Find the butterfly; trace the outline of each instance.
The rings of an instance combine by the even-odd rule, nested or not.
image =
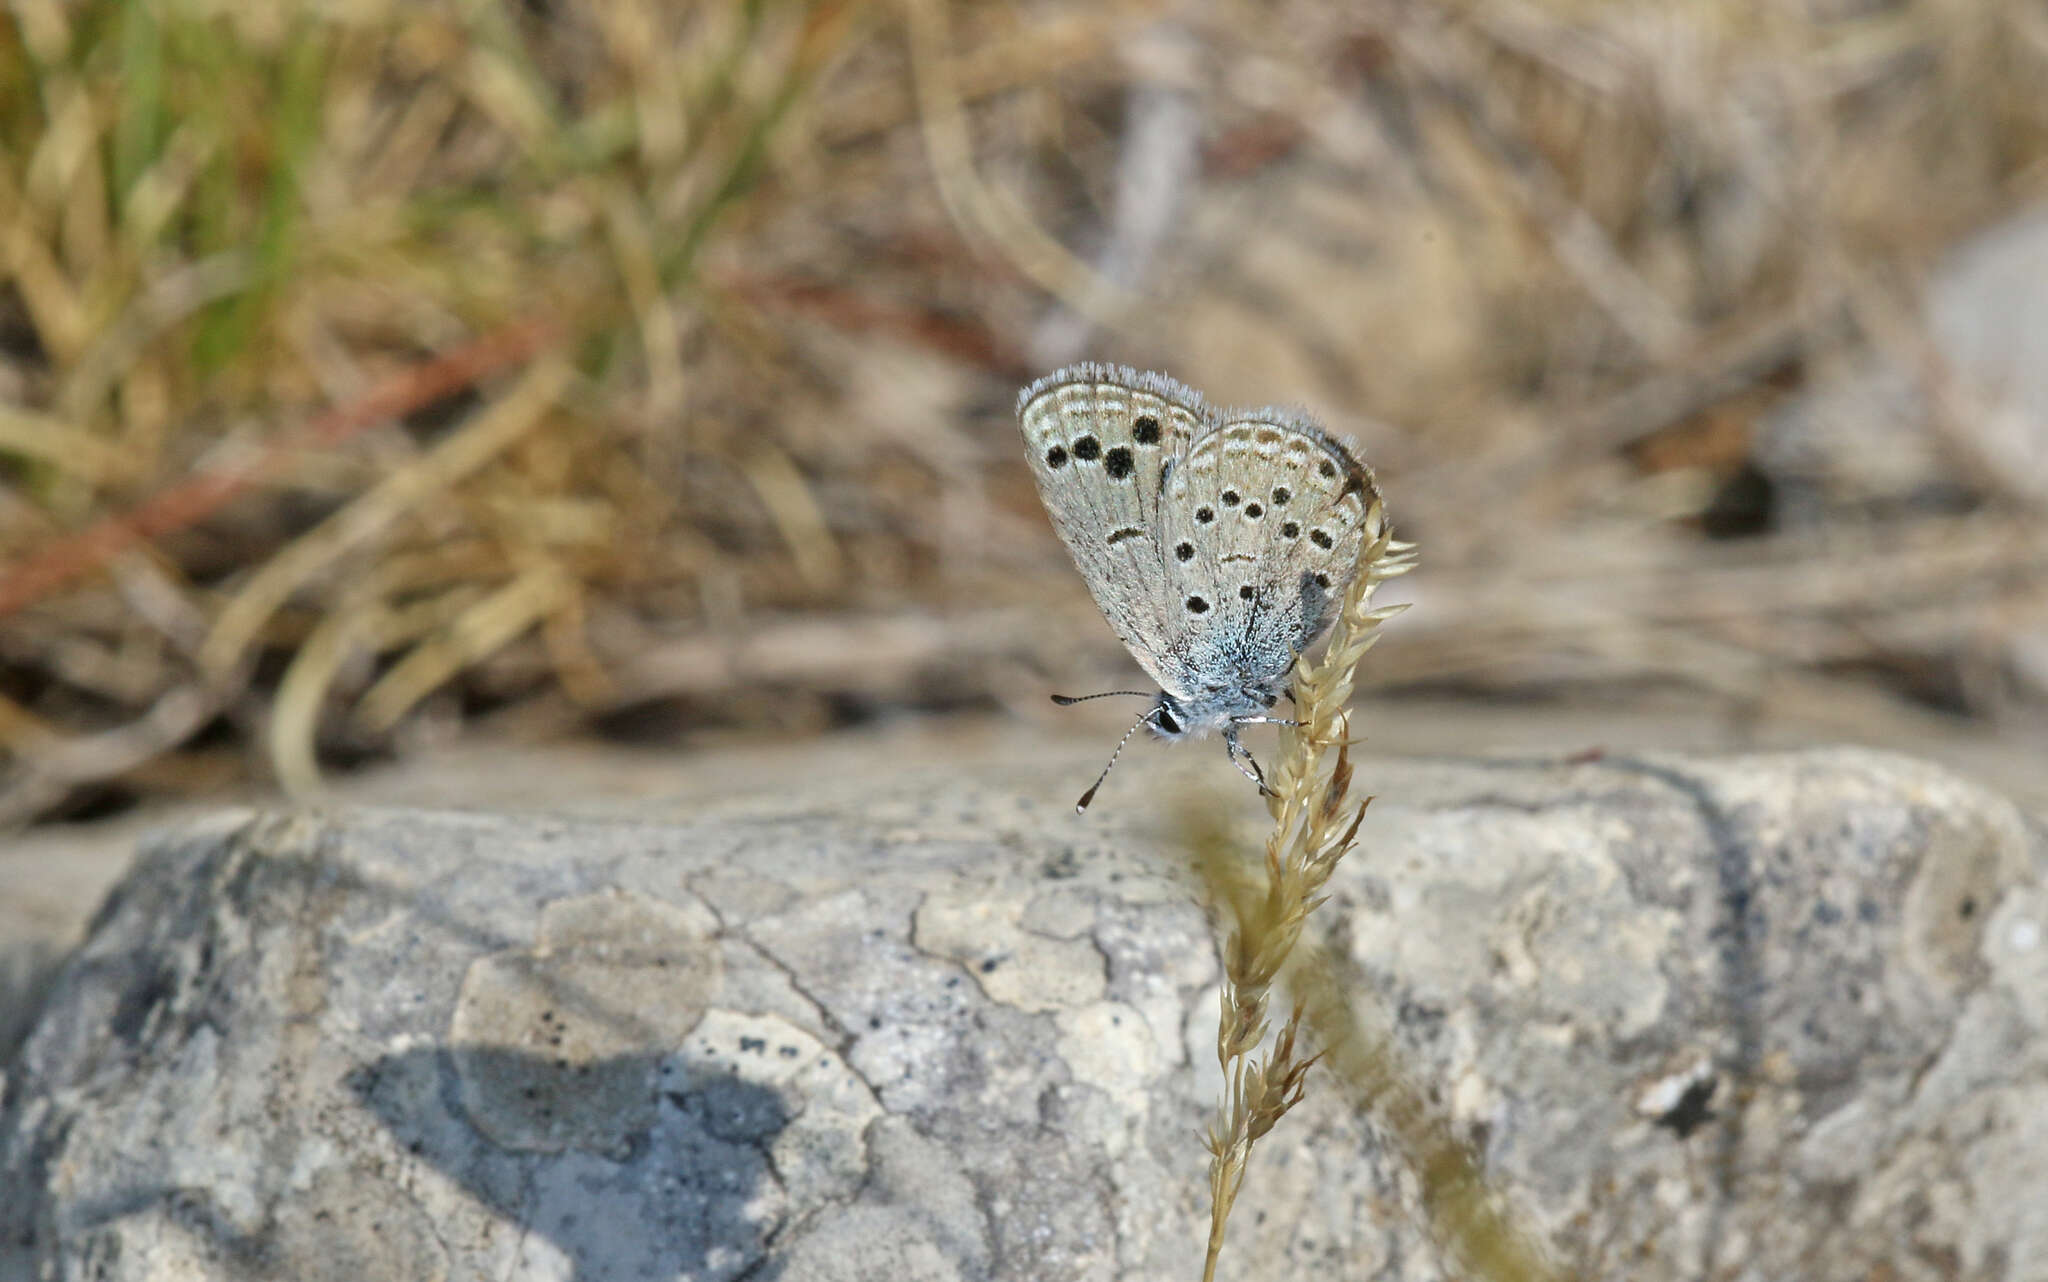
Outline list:
[[[1169,742],[1220,732],[1233,765],[1264,789],[1263,775],[1238,736],[1243,725],[1292,722],[1271,715],[1298,654],[1324,634],[1356,572],[1369,509],[1380,500],[1372,473],[1345,447],[1304,414],[1280,409],[1232,410],[1208,406],[1198,392],[1163,374],[1084,362],[1058,370],[1021,390],[1017,412],[1038,493],[1107,623],[1161,689],[1053,699],[1063,705],[1118,694],[1153,698],[1075,808],[1085,810],[1131,736],[1142,726]]]

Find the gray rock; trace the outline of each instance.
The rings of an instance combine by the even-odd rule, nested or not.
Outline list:
[[[77,832],[89,825],[60,825],[38,831],[0,835],[0,1066],[11,1059],[32,1025],[37,1010],[66,955],[77,945],[94,910],[128,864],[143,827],[115,821],[99,827],[106,835],[97,841],[78,841]]]
[[[1214,944],[1176,866],[1170,788],[1131,785],[1084,821],[1066,811],[1072,780],[965,770],[876,788],[877,770],[803,788],[801,799],[698,803],[686,817],[575,821],[403,810],[227,815],[151,842],[57,981],[0,1095],[0,1237],[29,1276],[51,1279],[1189,1279],[1199,1276],[1207,1192],[1199,1134],[1216,1098]],[[1381,796],[1323,914],[1412,1077],[1569,1277],[1645,1279],[2048,1279],[2048,836],[2007,802],[1930,765],[1839,750],[1723,759],[1616,757],[1576,764],[1365,762],[1360,779]],[[1410,1165],[1329,1080],[1312,1077],[1308,1099],[1256,1153],[1223,1263],[1225,1277],[1430,1279],[1455,1275],[1425,1229]]]
[[[2048,206],[2031,208],[1977,233],[1947,254],[1928,280],[1922,319],[1926,352],[1892,350],[1856,356],[1815,372],[1810,389],[1772,409],[1758,424],[1757,461],[1781,488],[1788,521],[1808,524],[1833,509],[1881,508],[1930,498],[1953,502],[1959,492],[1979,481],[1972,471],[1990,472],[2007,492],[2037,504],[2048,503]]]
[[[1779,520],[1793,528],[1811,527],[1844,512],[1882,511],[1918,502],[1952,501],[1962,486],[1932,426],[1930,404],[1920,379],[1902,365],[1861,354],[1819,362],[1807,389],[1772,407],[1759,418],[1754,453],[1758,464],[1778,489]]]
[[[2048,206],[2037,206],[1980,232],[1948,256],[1931,283],[1927,302],[1929,335],[1942,361],[1941,378],[1952,380],[1958,429],[1968,433],[1984,464],[1997,470],[2014,490],[2038,502],[2048,502]]]

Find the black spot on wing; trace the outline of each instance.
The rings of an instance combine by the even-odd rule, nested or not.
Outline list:
[[[1158,419],[1150,415],[1141,415],[1134,421],[1133,438],[1138,445],[1157,445],[1161,438],[1161,428]]]
[[[1072,445],[1072,453],[1075,458],[1084,461],[1095,461],[1103,455],[1099,441],[1092,435],[1083,435],[1075,440]]]
[[[1140,528],[1127,526],[1119,528],[1108,535],[1105,542],[1112,546],[1122,541],[1132,538],[1146,537],[1146,532]]]
[[[1106,474],[1113,480],[1123,480],[1129,477],[1134,469],[1133,455],[1128,447],[1116,446],[1107,451],[1104,457],[1104,466]]]

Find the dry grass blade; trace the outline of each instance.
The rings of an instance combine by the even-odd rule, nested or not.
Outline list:
[[[129,461],[121,452],[90,433],[72,427],[55,417],[0,403],[0,452],[15,453],[53,466],[95,486],[119,477],[128,470]]]
[[[533,568],[454,619],[443,632],[421,643],[378,681],[363,698],[356,713],[360,722],[375,733],[388,730],[416,703],[463,669],[484,659],[561,607],[572,592],[572,581],[558,564],[544,563]]]
[[[173,687],[158,698],[144,714],[119,727],[40,747],[26,763],[9,774],[0,790],[0,830],[26,822],[76,784],[112,776],[141,765],[187,739],[238,695],[246,683],[246,669],[238,669],[209,684],[189,683]]]
[[[402,374],[353,403],[319,416],[302,435],[259,457],[207,470],[164,490],[130,512],[106,518],[70,538],[47,547],[0,580],[0,618],[21,609],[106,564],[124,550],[203,519],[249,487],[302,444],[330,444],[366,426],[411,411],[504,366],[529,356],[551,332],[544,326],[526,323],[495,333]]]
[[[200,654],[202,668],[217,672],[232,666],[247,649],[266,620],[311,576],[377,535],[390,524],[480,468],[541,422],[573,377],[573,367],[561,356],[545,356],[492,406],[434,450],[393,474],[269,561],[221,613]]]
[[[1358,664],[1374,644],[1380,624],[1404,607],[1374,609],[1370,601],[1378,585],[1413,568],[1413,546],[1394,542],[1377,500],[1367,514],[1367,541],[1322,659],[1298,662],[1293,687],[1299,725],[1283,733],[1281,759],[1271,778],[1268,804],[1275,826],[1266,846],[1264,887],[1247,886],[1223,868],[1213,843],[1194,861],[1215,902],[1229,915],[1217,1050],[1227,1086],[1209,1137],[1212,1219],[1204,1270],[1205,1282],[1213,1280],[1232,1207],[1243,1182],[1252,1148],[1302,1097],[1305,1076],[1315,1059],[1301,1057],[1296,1044],[1304,1011],[1296,1007],[1263,1057],[1257,1054],[1268,1030],[1271,993],[1327,883],[1354,836],[1367,803],[1349,804],[1348,707]]]
[[[1453,1141],[1397,1066],[1384,1040],[1367,1037],[1329,960],[1301,939],[1308,918],[1325,899],[1323,888],[1354,841],[1371,797],[1352,804],[1347,709],[1359,663],[1377,641],[1379,625],[1405,607],[1371,607],[1377,585],[1414,567],[1413,547],[1392,541],[1378,503],[1367,516],[1372,540],[1361,552],[1360,568],[1321,660],[1299,662],[1294,688],[1300,726],[1285,737],[1268,804],[1275,826],[1266,846],[1263,886],[1232,867],[1220,841],[1199,842],[1194,866],[1229,919],[1218,1041],[1226,1088],[1208,1137],[1213,1215],[1203,1277],[1213,1282],[1231,1208],[1242,1188],[1253,1146],[1303,1097],[1308,1069],[1324,1057],[1357,1106],[1394,1138],[1397,1151],[1419,1177],[1434,1236],[1477,1277],[1502,1282],[1546,1282],[1554,1276],[1538,1252],[1499,1209],[1469,1155]],[[1273,988],[1282,980],[1297,993],[1292,1012],[1262,1057]],[[1306,1059],[1297,1047],[1304,1022],[1317,1034],[1325,1050]]]
[[[823,592],[841,578],[842,555],[821,507],[794,461],[771,443],[764,443],[741,461],[742,468],[790,548],[798,571],[805,581]]]
[[[1085,317],[1106,328],[1116,328],[1129,315],[1132,299],[1041,229],[1021,208],[986,185],[974,166],[972,145],[948,47],[948,0],[903,0],[925,139],[939,193],[956,223],[964,230],[983,237],[1027,277]]]
[[[556,413],[434,504],[296,579],[282,606],[227,620],[256,664],[249,715],[209,723],[254,760],[317,729],[360,760],[368,726],[334,722],[364,691],[366,654],[484,655],[446,678],[470,711],[552,694],[611,706],[653,669],[691,693],[675,710],[759,728],[787,714],[730,683],[765,665],[807,691],[932,702],[919,682],[943,670],[947,705],[1003,702],[1017,661],[1042,665],[1073,646],[1051,628],[950,665],[934,647],[960,600],[1025,611],[1068,575],[1014,485],[1021,473],[980,371],[1020,375],[1107,320],[1111,355],[1300,397],[1383,425],[1373,453],[1401,475],[1437,567],[1427,626],[1399,628],[1370,679],[1548,691],[1675,678],[1752,706],[1798,673],[2016,713],[2037,698],[2042,522],[1973,431],[1991,409],[1935,375],[1934,462],[1883,456],[1883,473],[1932,468],[1867,528],[1775,454],[1778,402],[1866,347],[1893,368],[1927,365],[1916,312],[1890,306],[1948,246],[2037,201],[2048,137],[2041,21],[2008,4],[1811,5],[1762,20],[1730,6],[1159,4],[1146,0],[1054,0],[1013,10],[950,0],[618,3],[220,6],[14,0],[0,24],[0,612],[10,699],[77,742],[136,721],[190,678],[191,651],[128,601],[116,560],[146,553],[204,634],[280,552],[445,435],[486,380],[462,355],[472,334],[500,371],[531,359],[537,310],[580,374],[575,414]],[[567,586],[533,628],[494,650],[443,630],[546,560]],[[1294,816],[1341,836],[1357,813],[1351,780],[1333,780]],[[817,636],[815,657],[757,660],[731,639],[795,627]],[[159,789],[103,772],[58,805],[138,802]],[[335,654],[327,622],[362,609],[389,617]],[[1950,518],[2025,516],[2007,551]],[[1924,547],[1864,575],[1865,544],[1901,534]],[[260,706],[295,671],[285,725]],[[74,656],[131,655],[117,681]],[[848,649],[880,654],[881,677],[839,659]],[[1619,574],[1588,550],[1638,554]]]
[[[703,469],[734,466],[772,443],[689,422],[713,405],[726,423],[751,422],[760,388],[787,389],[797,350],[743,353],[705,321],[719,302],[703,268],[732,241],[764,236],[798,254],[775,265],[800,277],[810,244],[769,217],[779,176],[831,181],[837,158],[792,148],[786,121],[806,121],[846,51],[880,25],[845,3],[581,6],[531,13],[489,5],[319,6],[300,0],[252,11],[26,0],[0,21],[0,594],[10,646],[28,668],[7,694],[50,722],[59,742],[106,747],[105,762],[37,777],[103,783],[114,805],[156,790],[129,786],[126,745],[98,734],[151,714],[144,710],[190,680],[191,646],[138,630],[111,564],[145,545],[206,636],[203,685],[247,659],[279,706],[216,726],[242,736],[261,726],[271,762],[295,786],[311,786],[323,711],[361,693],[366,657],[413,647],[372,708],[403,709],[442,679],[498,681],[475,672],[509,647],[514,695],[554,682],[581,700],[605,697],[611,685],[583,632],[623,600],[676,617],[830,596],[845,566],[835,507],[801,427],[773,430],[774,507],[746,495],[683,492]],[[576,414],[473,416],[486,373],[527,364],[544,345],[569,352],[585,385]],[[132,644],[150,680],[112,689],[92,665]],[[785,535],[797,568],[749,565],[761,526]],[[39,787],[50,811],[96,799],[83,785]],[[325,448],[374,425],[375,437],[330,454]]]
[[[327,615],[299,648],[279,685],[272,703],[268,739],[271,764],[279,785],[296,798],[309,798],[321,784],[316,754],[316,729],[324,700],[340,669],[379,622],[373,609],[345,608]]]

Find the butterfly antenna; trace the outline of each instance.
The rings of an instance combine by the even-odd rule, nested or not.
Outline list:
[[[1055,694],[1050,696],[1052,701],[1059,706],[1070,706],[1095,699],[1106,697],[1127,696],[1152,697],[1151,692],[1126,690],[1104,692],[1083,696],[1066,696]]]
[[[1124,746],[1128,741],[1153,713],[1149,707],[1130,727],[1119,740],[1103,770],[1096,780],[1079,798],[1076,805],[1076,814],[1082,814],[1092,801],[1113,767]]]

